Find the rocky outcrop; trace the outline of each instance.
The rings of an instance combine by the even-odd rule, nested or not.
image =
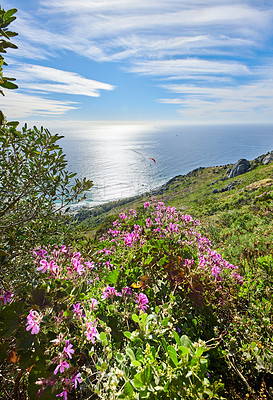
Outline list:
[[[273,150],[272,152],[266,155],[262,160],[262,164],[266,165],[273,161]]]
[[[213,194],[220,193],[231,190],[233,190],[238,183],[238,182],[239,181],[235,180],[224,187],[220,189],[215,189],[213,190]]]
[[[245,159],[240,159],[232,168],[229,172],[227,176],[229,177],[227,178],[232,178],[245,173],[249,171],[251,166],[249,161]]]

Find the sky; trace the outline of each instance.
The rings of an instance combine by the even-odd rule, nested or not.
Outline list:
[[[5,57],[8,64],[4,75],[16,78],[19,89],[5,92],[6,96],[2,98],[0,106],[9,120],[15,119],[23,122],[61,125],[66,123],[71,126],[90,121],[108,124],[115,123],[127,123],[160,122],[193,124],[246,123],[273,123],[273,0],[57,0],[11,0],[0,2],[3,9],[18,8],[17,18],[9,28],[20,34],[12,41],[18,46],[18,50],[10,49]]]

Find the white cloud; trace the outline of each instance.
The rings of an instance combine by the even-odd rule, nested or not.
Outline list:
[[[76,103],[74,102],[51,100],[38,96],[34,96],[17,92],[18,91],[5,91],[4,105],[0,107],[8,120],[16,119],[22,119],[27,118],[30,116],[42,116],[40,117],[49,116],[57,116],[62,115],[72,110],[77,108]]]
[[[85,78],[76,73],[56,69],[37,65],[24,64],[16,69],[11,69],[10,73],[17,77],[17,81],[20,88],[27,90],[36,90],[42,92],[52,92],[95,97],[100,97],[100,90],[113,90],[115,87],[109,84]]]
[[[272,121],[273,105],[272,99],[273,95],[273,79],[272,68],[270,74],[268,69],[260,71],[260,80],[250,84],[245,84],[227,87],[199,87],[195,85],[166,85],[166,88],[176,94],[181,94],[181,97],[169,98],[163,98],[158,100],[159,103],[179,106],[179,113],[186,121],[195,120],[209,121],[230,122],[253,122],[257,121],[264,122],[268,122]]]
[[[152,84],[176,94],[176,99],[162,98],[159,102],[178,106],[182,116],[194,117],[194,111],[204,118],[229,112],[238,115],[246,112],[262,115],[260,104],[264,107],[264,114],[271,112],[272,108],[269,103],[273,95],[269,76],[271,65],[271,60],[266,59],[270,51],[267,40],[272,38],[273,26],[273,4],[268,0],[258,2],[253,0],[106,0],[39,0],[40,9],[30,13],[20,12],[16,22],[20,39],[27,45],[17,52],[23,57],[47,59],[71,52],[98,62],[117,62],[124,71],[152,78]],[[85,78],[75,73],[36,65],[25,64],[13,70],[21,89],[29,91],[71,94],[98,97],[103,90],[114,90],[113,85]],[[70,107],[68,102],[63,107]]]
[[[18,32],[32,43],[39,43],[48,48],[52,49],[54,55],[60,50],[71,50],[77,53],[99,61],[126,59],[133,57],[154,57],[156,50],[160,54],[178,54],[179,50],[184,54],[191,49],[202,48],[201,52],[205,53],[207,49],[218,46],[218,50],[229,45],[239,46],[243,43],[248,47],[253,46],[255,41],[272,32],[272,9],[256,7],[250,4],[239,4],[234,1],[200,1],[181,1],[173,0],[165,1],[145,0],[78,1],[70,0],[54,1],[42,1],[43,9],[43,15],[48,16],[44,24],[39,23],[32,17],[24,13],[20,13],[17,23]]]
[[[195,58],[185,58],[187,59],[165,60],[157,60],[136,62],[134,67],[130,67],[130,72],[141,73],[139,74],[154,76],[158,75],[160,76],[169,75],[173,76],[177,75],[183,77],[183,73],[194,76],[202,74],[213,75],[219,75],[223,74],[228,75],[247,75],[251,73],[246,65],[236,62],[213,61]]]

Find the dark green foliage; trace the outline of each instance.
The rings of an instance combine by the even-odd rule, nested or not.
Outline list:
[[[17,18],[13,15],[17,12],[17,9],[11,9],[6,12],[0,7],[0,87],[6,89],[15,89],[19,87],[14,83],[15,79],[7,77],[3,75],[3,66],[7,66],[7,64],[4,60],[3,54],[7,52],[6,50],[10,48],[13,49],[17,49],[17,46],[10,42],[10,38],[17,35],[17,33],[8,30],[8,25]],[[2,111],[0,109],[0,127],[4,122],[4,116]],[[3,90],[0,90],[0,95],[4,95]]]

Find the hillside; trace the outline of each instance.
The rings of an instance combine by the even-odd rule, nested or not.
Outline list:
[[[170,206],[174,206],[183,212],[201,221],[204,230],[215,244],[221,246],[226,253],[235,258],[236,263],[240,261],[240,257],[263,254],[273,249],[272,209],[273,203],[272,199],[273,181],[273,162],[263,166],[261,161],[265,155],[252,160],[250,171],[233,178],[227,178],[227,171],[233,164],[228,165],[197,169],[186,174],[174,177],[161,187],[141,196],[105,204],[92,209],[84,208],[77,213],[76,219],[82,224],[83,228],[91,231],[98,228],[102,230],[107,229],[108,225],[112,223],[115,215],[124,210],[142,208],[144,202],[155,196],[158,201],[162,201]],[[251,238],[245,243],[247,235],[251,233]],[[236,244],[236,251],[231,245],[234,240]],[[228,190],[220,191],[228,187]]]

